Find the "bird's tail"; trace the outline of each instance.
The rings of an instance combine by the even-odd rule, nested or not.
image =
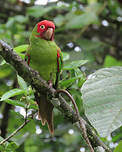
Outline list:
[[[37,101],[39,107],[38,116],[42,123],[42,125],[45,125],[46,121],[48,125],[48,128],[51,134],[53,135],[54,133],[53,118],[53,107],[54,107],[52,103],[49,101],[48,100],[46,95],[41,95],[40,98],[41,99],[38,103]]]

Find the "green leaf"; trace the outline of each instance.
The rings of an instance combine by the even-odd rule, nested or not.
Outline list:
[[[29,46],[28,44],[23,44],[25,45],[21,45],[14,48],[14,51],[17,53],[21,53],[26,51]]]
[[[94,50],[100,47],[102,47],[102,45],[105,45],[103,43],[99,41],[95,41],[84,38],[81,38],[77,40],[77,44],[80,45],[81,48],[86,51],[90,50]]]
[[[0,152],[6,152],[4,151],[5,149],[5,145],[3,144],[1,145],[0,146]],[[4,140],[4,138],[0,136],[0,142]],[[7,142],[6,140],[6,144],[9,144],[8,140]]]
[[[116,143],[117,142],[121,140],[122,138],[122,126],[114,132],[115,134],[116,135],[112,136],[112,142]]]
[[[118,66],[122,66],[122,61],[119,61],[114,58],[114,57],[107,55],[105,58],[104,63],[104,67]]]
[[[41,6],[31,6],[33,7],[29,7],[27,10],[27,14],[29,15],[37,18],[43,16],[52,10],[58,7],[56,6],[49,6],[45,7]]]
[[[20,102],[19,100],[5,99],[7,100],[3,100],[7,103],[15,106],[18,106],[26,108],[26,104],[24,102]]]
[[[87,0],[88,4],[93,4],[97,2],[97,0]]]
[[[60,81],[61,88],[62,87],[68,88],[66,87],[68,87],[74,82],[78,79],[80,78],[78,77],[74,77],[72,78],[71,78],[67,80]]]
[[[0,136],[0,142],[4,140],[4,138]]]
[[[22,90],[26,90],[26,92],[28,88],[26,83],[23,78],[18,75],[17,74],[17,78],[19,85]]]
[[[1,67],[3,65],[7,63],[6,62],[4,59],[0,64]]]
[[[23,44],[25,45],[21,45],[19,46],[14,48],[14,50],[23,60],[25,57],[25,56],[24,52],[28,49],[29,45],[27,44]]]
[[[63,25],[65,20],[64,16],[60,15],[57,15],[54,19],[54,21],[57,27],[58,26],[62,26]]]
[[[5,148],[6,152],[17,152],[15,151],[18,147],[18,145],[14,142],[9,142],[11,143],[7,144]]]
[[[77,15],[70,20],[66,25],[65,28],[68,29],[78,29],[91,24],[96,23],[97,23],[98,19],[96,14],[93,12],[85,12],[87,13],[83,13],[82,15]]]
[[[6,28],[12,28],[14,24],[15,20],[13,17],[10,17],[7,22],[6,24]]]
[[[96,129],[99,132],[100,136],[104,137],[110,135],[110,133],[122,125],[122,67],[113,67],[111,68],[105,68],[101,69],[90,75],[86,81],[83,85],[81,90],[82,94],[83,101],[85,110],[85,113],[87,117],[91,123]]]
[[[62,52],[63,57],[63,61],[69,60],[70,56],[68,53],[64,52]]]
[[[115,148],[114,152],[122,152],[122,141],[120,141],[118,146]]]
[[[87,60],[76,60],[78,61],[73,61],[69,63],[64,65],[63,70],[71,70],[81,66],[87,63],[89,61]]]
[[[21,15],[17,15],[14,17],[17,22],[22,23],[27,23],[28,21],[28,17]]]
[[[23,90],[19,89],[15,88],[17,89],[13,89],[9,91],[2,95],[0,102],[1,101],[11,98],[9,97],[12,97],[23,94],[26,92]]]
[[[92,12],[93,11],[95,13],[99,15],[99,11],[100,11],[100,9],[102,9],[103,6],[104,4],[103,5],[101,3],[93,2],[93,0],[92,1],[91,4],[87,6],[85,9],[85,12]],[[91,1],[91,0],[88,1]],[[95,1],[96,1],[96,0]],[[93,3],[92,2],[93,2]]]
[[[11,34],[16,34],[17,32],[17,25],[14,17],[10,17],[5,25],[6,25],[6,29],[8,30],[8,28],[11,32]]]
[[[0,65],[0,77],[1,79],[6,77],[10,76],[13,71],[13,69],[9,64],[5,63],[6,64]]]
[[[7,102],[6,103],[16,106],[18,106],[26,108],[27,106],[27,104],[23,102],[18,100],[7,99],[3,101]],[[31,104],[28,106],[28,109],[36,109],[37,111],[38,107],[37,104],[33,101],[32,103],[32,100],[28,102]]]
[[[5,152],[4,149],[5,149],[4,146],[5,145],[0,145],[0,152]]]

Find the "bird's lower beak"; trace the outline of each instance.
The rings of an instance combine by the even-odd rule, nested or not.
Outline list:
[[[48,28],[46,32],[44,34],[45,39],[50,40],[51,40],[52,36],[54,31],[53,28]]]

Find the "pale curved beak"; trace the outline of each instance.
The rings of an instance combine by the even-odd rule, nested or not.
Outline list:
[[[44,34],[44,38],[48,40],[50,40],[52,36],[54,31],[53,28],[48,28],[46,32]]]

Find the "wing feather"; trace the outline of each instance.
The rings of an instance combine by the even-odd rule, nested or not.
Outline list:
[[[63,57],[60,49],[57,49],[57,66],[56,79],[55,83],[54,88],[57,89],[58,85],[59,78],[61,70],[63,66]]]

